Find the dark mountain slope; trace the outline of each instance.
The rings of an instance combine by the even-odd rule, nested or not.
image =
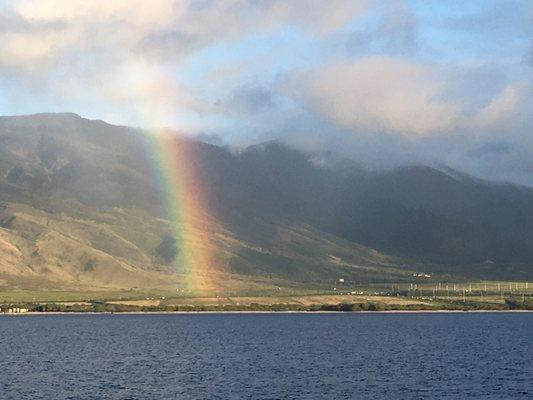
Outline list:
[[[501,262],[529,262],[533,257],[532,241],[533,237],[533,189],[507,184],[495,184],[450,171],[445,172],[425,167],[410,167],[352,180],[347,187],[354,188],[343,195],[345,202],[341,212],[350,217],[344,231],[349,238],[396,253],[436,262],[456,263],[479,262],[489,259]],[[375,232],[372,238],[367,232]]]
[[[208,208],[204,216],[214,228],[206,245],[230,277],[221,280],[229,288],[296,282],[308,285],[319,285],[341,275],[357,281],[405,280],[416,270],[436,271],[457,277],[472,276],[479,278],[524,279],[533,275],[530,263],[533,258],[533,190],[525,187],[489,183],[452,170],[412,167],[392,171],[368,172],[351,162],[316,163],[316,155],[307,155],[276,142],[260,144],[236,153],[220,147],[177,137],[176,142],[185,148],[205,191]],[[172,234],[160,202],[162,188],[157,186],[154,177],[154,161],[145,134],[137,130],[84,119],[74,114],[42,114],[32,116],[0,117],[0,256],[0,286],[86,287],[179,286],[183,281],[180,270],[158,254],[161,244]],[[203,229],[204,221],[197,221],[195,229]]]
[[[423,262],[451,264],[479,263],[489,259],[503,263],[527,263],[533,259],[533,189],[510,184],[497,184],[481,180],[450,170],[439,170],[427,167],[406,167],[391,171],[369,172],[355,166],[341,171],[313,163],[312,158],[275,142],[271,142],[249,148],[233,158],[232,169],[219,168],[217,182],[213,182],[217,204],[223,218],[236,209],[239,215],[271,217],[277,216],[283,219],[301,221],[338,236],[389,253]]]

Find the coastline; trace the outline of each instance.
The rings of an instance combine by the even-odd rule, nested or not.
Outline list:
[[[429,313],[496,312],[515,312],[533,310],[533,300],[530,296],[519,298],[514,297],[502,298],[498,296],[473,296],[466,301],[460,298],[421,298],[402,296],[359,295],[355,296],[327,295],[305,295],[254,297],[239,296],[222,298],[200,297],[132,299],[112,299],[69,301],[15,302],[0,304],[0,312],[6,315],[109,314],[268,314],[284,313],[288,314],[337,313],[387,313],[392,314]]]
[[[0,317],[4,316],[11,317],[50,315],[180,315],[203,314],[305,314],[309,315],[318,314],[442,314],[451,313],[455,314],[474,313],[532,313],[533,310],[501,310],[496,309],[492,310],[444,310],[388,310],[366,311],[293,311],[288,310],[284,311],[260,311],[262,310],[252,311],[245,310],[239,311],[132,311],[130,312],[126,311],[114,312],[104,311],[100,312],[90,311],[84,312],[74,311],[70,312],[60,311],[38,312],[14,313],[0,313]]]

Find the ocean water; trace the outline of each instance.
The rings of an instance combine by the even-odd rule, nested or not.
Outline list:
[[[533,313],[349,314],[204,314],[172,315],[82,315],[0,316],[0,400],[42,399],[358,399],[533,399]]]

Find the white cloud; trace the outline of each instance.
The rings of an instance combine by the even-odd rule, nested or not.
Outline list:
[[[393,132],[408,136],[420,136],[448,132],[454,128],[459,118],[457,106],[449,101],[443,99],[443,78],[430,67],[396,58],[386,57],[370,57],[357,60],[344,61],[334,65],[329,65],[316,71],[296,73],[292,78],[287,91],[298,97],[301,101],[308,102],[314,111],[347,128],[362,132]]]
[[[162,116],[167,116],[161,124],[176,122],[172,115],[187,112],[205,112],[211,105],[201,103],[193,89],[184,85],[179,78],[183,68],[195,53],[216,43],[234,42],[252,35],[270,33],[286,25],[299,27],[310,35],[323,35],[341,27],[363,11],[369,1],[336,0],[332,3],[319,0],[218,0],[153,0],[22,0],[6,4],[0,17],[0,70],[9,73],[10,78],[31,84],[31,90],[60,91],[62,96],[69,95],[79,100],[77,93],[91,94],[113,104],[128,102],[141,110],[152,108]]]
[[[339,28],[364,10],[368,1],[337,0],[333,3],[327,3],[320,0],[294,0],[289,2],[280,0],[222,0],[218,1],[198,0],[159,0],[155,1],[137,0],[25,0],[8,4],[9,13],[21,19],[15,32],[5,31],[0,33],[0,50],[3,54],[0,65],[18,66],[25,70],[32,64],[46,63],[40,66],[46,74],[51,62],[60,63],[65,57],[74,54],[89,58],[92,52],[114,53],[114,61],[118,56],[127,58],[148,56],[159,55],[159,62],[183,57],[185,53],[207,46],[218,41],[235,39],[277,28],[282,24],[300,26],[316,34],[322,34]],[[48,22],[62,22],[56,31],[46,31],[34,28]]]
[[[141,0],[130,0],[126,1],[116,0],[22,0],[13,4],[13,10],[25,18],[33,20],[51,20],[55,19],[66,20],[82,20],[91,19],[94,21],[109,19],[122,19],[139,27],[145,27],[169,24],[172,18],[174,1],[170,0],[145,1]]]
[[[481,129],[499,126],[515,115],[521,105],[523,91],[521,87],[515,84],[509,84],[497,95],[493,98],[487,106],[482,108],[475,116],[473,121],[476,126]]]

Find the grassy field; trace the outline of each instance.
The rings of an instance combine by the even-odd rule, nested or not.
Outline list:
[[[267,306],[275,304],[304,306],[319,305],[334,305],[344,303],[378,302],[383,304],[400,306],[422,304],[431,304],[424,301],[402,297],[369,296],[353,295],[296,295],[294,296],[249,297],[208,297],[186,298],[178,298],[146,300],[114,301],[109,302],[113,304],[122,304],[140,306],[183,306],[187,305],[198,306],[243,306],[260,305]]]
[[[261,289],[244,290],[237,292],[222,292],[217,294],[191,293],[183,291],[155,290],[99,291],[29,291],[25,290],[0,292],[0,305],[25,305],[31,308],[41,306],[38,310],[93,311],[199,311],[276,310],[324,310],[335,311],[341,305],[354,305],[354,310],[364,310],[368,308],[375,310],[421,310],[492,309],[497,310],[517,308],[525,309],[532,305],[533,287],[529,282],[492,282],[426,283],[373,284],[350,286],[339,285],[330,288],[278,287],[268,287]]]

